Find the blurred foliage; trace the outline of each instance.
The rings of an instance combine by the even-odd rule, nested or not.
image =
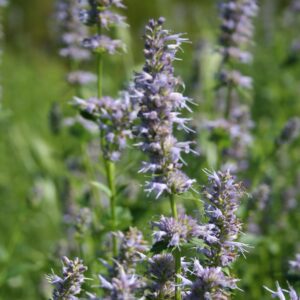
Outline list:
[[[49,125],[49,114],[55,102],[59,110],[66,116],[75,114],[68,104],[74,93],[64,80],[67,67],[57,54],[58,46],[52,0],[11,0],[5,16],[5,48],[2,68],[4,97],[3,102],[4,110],[0,114],[0,202],[0,299],[47,299],[50,289],[43,276],[51,271],[51,266],[57,266],[60,245],[57,241],[63,241],[67,232],[63,221],[64,205],[61,193],[65,182],[70,182],[77,202],[94,208],[93,235],[83,237],[87,246],[83,250],[84,258],[90,267],[90,273],[101,268],[94,257],[103,253],[102,224],[107,224],[107,216],[89,193],[100,194],[105,203],[107,190],[96,182],[95,172],[101,180],[101,163],[90,166],[86,165],[86,146],[90,140],[80,128],[75,128],[71,131],[65,128],[57,134],[53,133]],[[248,100],[255,123],[254,134],[255,138],[251,153],[250,167],[242,179],[251,178],[256,184],[264,182],[272,185],[271,202],[266,215],[259,216],[263,221],[263,235],[247,234],[242,238],[251,246],[246,259],[240,258],[235,269],[241,279],[240,285],[244,292],[237,292],[235,299],[270,299],[261,286],[273,286],[274,281],[284,282],[287,278],[297,288],[296,280],[287,273],[288,262],[299,248],[300,200],[298,191],[295,207],[289,208],[284,193],[287,188],[295,186],[299,176],[299,139],[271,155],[275,140],[287,120],[291,117],[300,115],[300,70],[299,57],[286,64],[292,41],[299,33],[299,29],[284,25],[286,8],[290,1],[265,0],[260,3],[261,10],[257,23],[255,60],[250,72],[255,81],[253,100]],[[215,52],[219,24],[215,0],[126,0],[129,29],[118,33],[128,41],[128,52],[126,56],[105,61],[105,73],[104,92],[113,95],[129,81],[133,70],[138,70],[143,61],[142,43],[143,26],[149,18],[161,16],[167,17],[167,26],[175,31],[186,32],[193,43],[185,46],[182,56],[184,62],[179,62],[177,70],[186,83],[186,93],[195,98],[198,104],[193,122],[202,122],[195,117],[204,111],[210,116],[214,116],[214,75],[219,59]],[[147,232],[149,221],[168,209],[168,203],[146,198],[139,186],[144,179],[137,175],[140,154],[128,152],[126,158],[118,165],[119,205],[118,211],[120,230],[136,223]],[[198,178],[201,185],[206,183],[202,168],[216,166],[218,150],[204,134],[197,137],[202,151],[210,155],[200,158],[196,164],[194,158],[189,158],[190,166],[187,171],[192,178]],[[182,199],[190,211],[195,211],[198,205],[193,194]],[[247,222],[249,199],[245,201],[241,214]],[[90,177],[81,175],[82,164]],[[75,175],[69,173],[72,168],[78,171]]]

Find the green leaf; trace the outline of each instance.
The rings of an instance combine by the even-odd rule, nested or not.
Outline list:
[[[111,190],[104,184],[100,182],[93,181],[89,183],[91,184],[91,185],[98,188],[99,190],[103,192],[109,197],[111,197]]]
[[[168,244],[166,241],[161,241],[156,243],[155,243],[150,250],[152,252],[155,254],[161,253],[163,251],[167,249],[169,249]]]

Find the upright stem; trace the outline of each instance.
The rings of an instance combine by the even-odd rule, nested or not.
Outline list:
[[[98,53],[97,56],[97,84],[98,98],[101,98],[103,93],[103,57],[102,53]],[[99,35],[101,35],[102,31],[101,25],[99,23],[97,30]]]
[[[177,219],[178,217],[177,213],[177,209],[175,199],[174,194],[170,194],[170,202],[172,214],[173,218]]]
[[[102,97],[103,89],[103,58],[102,53],[98,53],[100,54],[97,54],[97,75],[98,73],[97,80],[97,86],[98,98],[100,98]]]
[[[103,156],[104,160],[106,175],[107,183],[111,193],[110,198],[110,211],[111,217],[112,231],[116,231],[116,195],[115,172],[115,164],[108,160]],[[103,94],[103,58],[102,53],[97,53],[97,90],[98,98],[101,98]],[[117,244],[117,240],[115,234],[112,237],[112,249],[113,257],[117,257],[118,253]],[[101,130],[101,145],[102,153],[104,153],[105,145],[105,138]],[[98,34],[101,35],[102,29],[99,23],[98,30]]]
[[[112,227],[112,231],[116,231],[116,194],[115,173],[115,164],[110,161],[106,160],[105,163],[106,171],[108,186],[110,190],[111,193],[110,198],[110,208]],[[116,257],[118,256],[117,240],[115,235],[113,235],[112,238],[113,256]]]
[[[181,282],[179,274],[180,276],[181,274],[181,254],[179,248],[177,248],[173,251],[173,255],[175,263],[175,300],[181,300],[181,290],[180,286]],[[170,194],[170,203],[171,207],[172,215],[174,219],[178,219],[178,216],[176,204],[174,194]]]
[[[225,115],[225,119],[229,119],[232,107],[232,92],[233,88],[232,84],[229,84],[228,86],[226,100]]]

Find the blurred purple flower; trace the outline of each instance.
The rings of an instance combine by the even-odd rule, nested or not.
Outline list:
[[[126,18],[114,12],[112,8],[125,8],[122,0],[89,0],[87,5],[80,12],[80,16],[81,22],[88,26],[94,26],[98,31],[96,35],[89,37],[85,37],[82,43],[84,47],[91,50],[95,52],[106,52],[112,55],[119,51],[125,51],[126,48],[123,42],[119,40],[114,40],[109,37],[103,33],[103,29],[109,30],[112,26],[113,27],[127,26],[126,22]]]

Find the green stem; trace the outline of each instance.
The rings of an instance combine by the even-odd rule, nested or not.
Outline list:
[[[115,173],[115,164],[110,161],[106,160],[105,159],[105,164],[107,180],[109,189],[111,193],[110,198],[110,209],[112,225],[112,231],[116,231],[116,194]],[[113,250],[113,256],[116,257],[118,256],[117,240],[115,235],[112,236]]]
[[[87,143],[85,146],[85,144],[81,146],[82,148],[82,154],[84,161],[84,162],[86,169],[89,182],[96,180],[96,174],[90,158],[87,150],[88,146]],[[93,207],[97,210],[97,215],[99,218],[99,214],[101,213],[101,206],[99,210],[99,208],[101,197],[99,189],[93,186],[91,186],[92,202]]]
[[[174,194],[170,194],[170,202],[172,214],[173,218],[177,219],[178,217],[177,213],[177,209],[175,199]]]
[[[226,100],[225,115],[225,119],[227,120],[229,119],[232,107],[232,92],[233,88],[232,84],[229,84],[228,86]]]
[[[180,289],[181,280],[179,276],[180,274],[181,276],[181,254],[179,248],[176,248],[173,252],[173,256],[175,263],[175,300],[181,300],[181,287]],[[174,194],[170,194],[170,202],[172,214],[173,218],[177,220],[178,219],[177,206],[176,208],[175,196]]]
[[[98,53],[97,56],[97,84],[98,98],[101,98],[103,93],[103,57],[102,53]],[[102,31],[101,25],[99,24],[97,28],[98,34],[101,35]]]
[[[98,98],[100,98],[102,97],[103,89],[103,58],[101,53],[100,52],[97,56],[97,75],[98,73],[97,80],[97,84]]]
[[[112,231],[116,231],[116,195],[115,172],[115,166],[112,162],[107,160],[103,155],[106,173],[107,182],[111,193],[110,198],[110,210],[112,227]],[[97,53],[97,90],[98,98],[101,98],[103,94],[103,58],[102,53]],[[117,257],[118,253],[117,242],[116,236],[114,234],[112,237],[112,249],[113,257]],[[105,145],[105,141],[102,130],[101,133],[101,138],[100,136],[101,142],[100,140],[101,145],[102,153],[104,153]],[[102,32],[101,24],[99,24],[97,29],[100,36]]]

